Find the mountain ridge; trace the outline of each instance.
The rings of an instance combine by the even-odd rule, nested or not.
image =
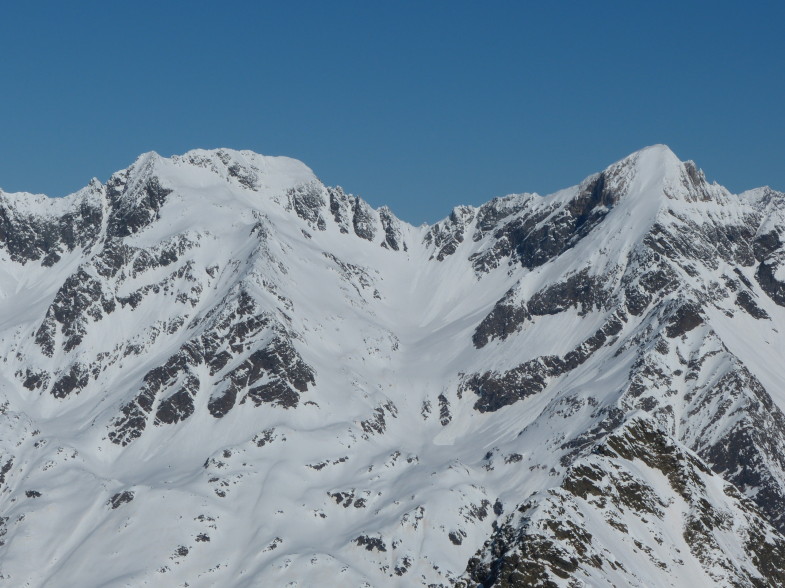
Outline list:
[[[776,586],[784,572],[771,554],[784,553],[785,461],[783,362],[785,196],[765,188],[734,197],[663,146],[653,145],[554,195],[513,194],[476,207],[457,207],[439,223],[414,227],[356,197],[323,185],[303,163],[228,150],[194,151],[170,159],[147,153],[103,184],[95,183],[57,203],[0,193],[0,347],[3,352],[0,469],[0,573],[8,585],[160,583],[246,585],[339,579],[347,585],[566,585],[572,583],[640,585],[706,583]],[[32,566],[22,537],[32,537],[44,561]]]
[[[134,169],[145,163],[150,164],[157,161],[190,164],[200,167],[207,167],[211,164],[222,163],[226,168],[231,167],[228,162],[239,164],[238,158],[248,164],[248,158],[257,162],[280,162],[282,168],[290,167],[293,176],[298,178],[293,184],[319,180],[312,170],[301,161],[287,156],[274,156],[262,155],[249,150],[239,150],[223,147],[212,149],[193,149],[181,154],[164,157],[154,150],[140,154],[131,165],[112,174],[114,176]],[[643,154],[653,152],[659,153],[661,157],[685,166],[696,180],[705,180],[703,173],[691,160],[681,161],[666,144],[655,144],[638,150],[610,165],[602,172],[590,175],[574,187],[587,183],[602,173],[606,173],[612,168],[633,162]],[[0,189],[0,194],[17,199],[26,198],[43,199],[54,202],[74,198],[94,186],[104,186],[103,182],[94,177],[84,188],[61,197],[50,197],[44,194],[25,192],[10,192]],[[548,198],[564,192],[570,188],[565,188],[548,194],[541,195],[535,192],[514,193],[495,197],[484,204],[486,205],[495,200],[514,199],[528,195]],[[769,186],[760,186],[740,192],[739,196],[757,194],[782,194]],[[459,204],[453,210],[467,209],[477,211],[483,206]],[[415,225],[402,220],[413,227],[432,226],[448,219],[448,215],[434,223],[422,223]],[[392,207],[385,204],[376,209],[387,209],[393,213]],[[710,186],[719,186],[715,180]],[[219,173],[213,164],[212,171]]]

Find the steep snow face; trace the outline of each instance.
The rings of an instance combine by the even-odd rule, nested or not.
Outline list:
[[[318,585],[563,585],[776,585],[785,582],[785,385],[785,195],[766,188],[733,196],[662,145],[634,153],[581,183],[549,196],[522,194],[495,199],[480,207],[459,207],[435,226],[413,227],[337,188],[326,187],[299,161],[228,150],[197,150],[167,159],[148,152],[127,169],[64,199],[0,192],[0,484],[0,585]]]

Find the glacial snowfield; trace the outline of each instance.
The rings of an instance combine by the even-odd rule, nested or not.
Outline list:
[[[0,193],[0,586],[713,586],[776,586],[785,584],[785,194],[764,187],[737,195],[707,180],[693,162],[681,162],[665,145],[642,149],[575,186],[547,196],[526,193],[497,198],[480,207],[458,207],[439,224],[414,227],[350,194],[323,185],[309,168],[296,160],[231,150],[195,151],[169,158],[144,153],[132,166],[63,199]]]

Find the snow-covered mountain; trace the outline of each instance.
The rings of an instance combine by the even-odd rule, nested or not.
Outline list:
[[[63,199],[0,192],[0,586],[779,586],[785,583],[785,194],[764,188],[734,196],[662,145],[636,152],[579,184],[551,195],[521,194],[495,199],[480,207],[460,207],[434,226],[414,227],[338,188],[327,187],[300,161],[221,149],[165,158],[148,152],[128,168]]]

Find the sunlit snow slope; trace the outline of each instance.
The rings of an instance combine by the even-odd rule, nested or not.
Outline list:
[[[0,586],[779,586],[785,582],[785,196],[765,187],[736,196],[707,180],[693,162],[682,162],[664,145],[637,152],[580,184],[548,196],[521,194],[495,199],[478,208],[460,207],[434,226],[413,227],[337,188],[325,187],[302,162],[230,150],[194,151],[167,159],[148,152],[130,167],[63,199],[0,193]]]

